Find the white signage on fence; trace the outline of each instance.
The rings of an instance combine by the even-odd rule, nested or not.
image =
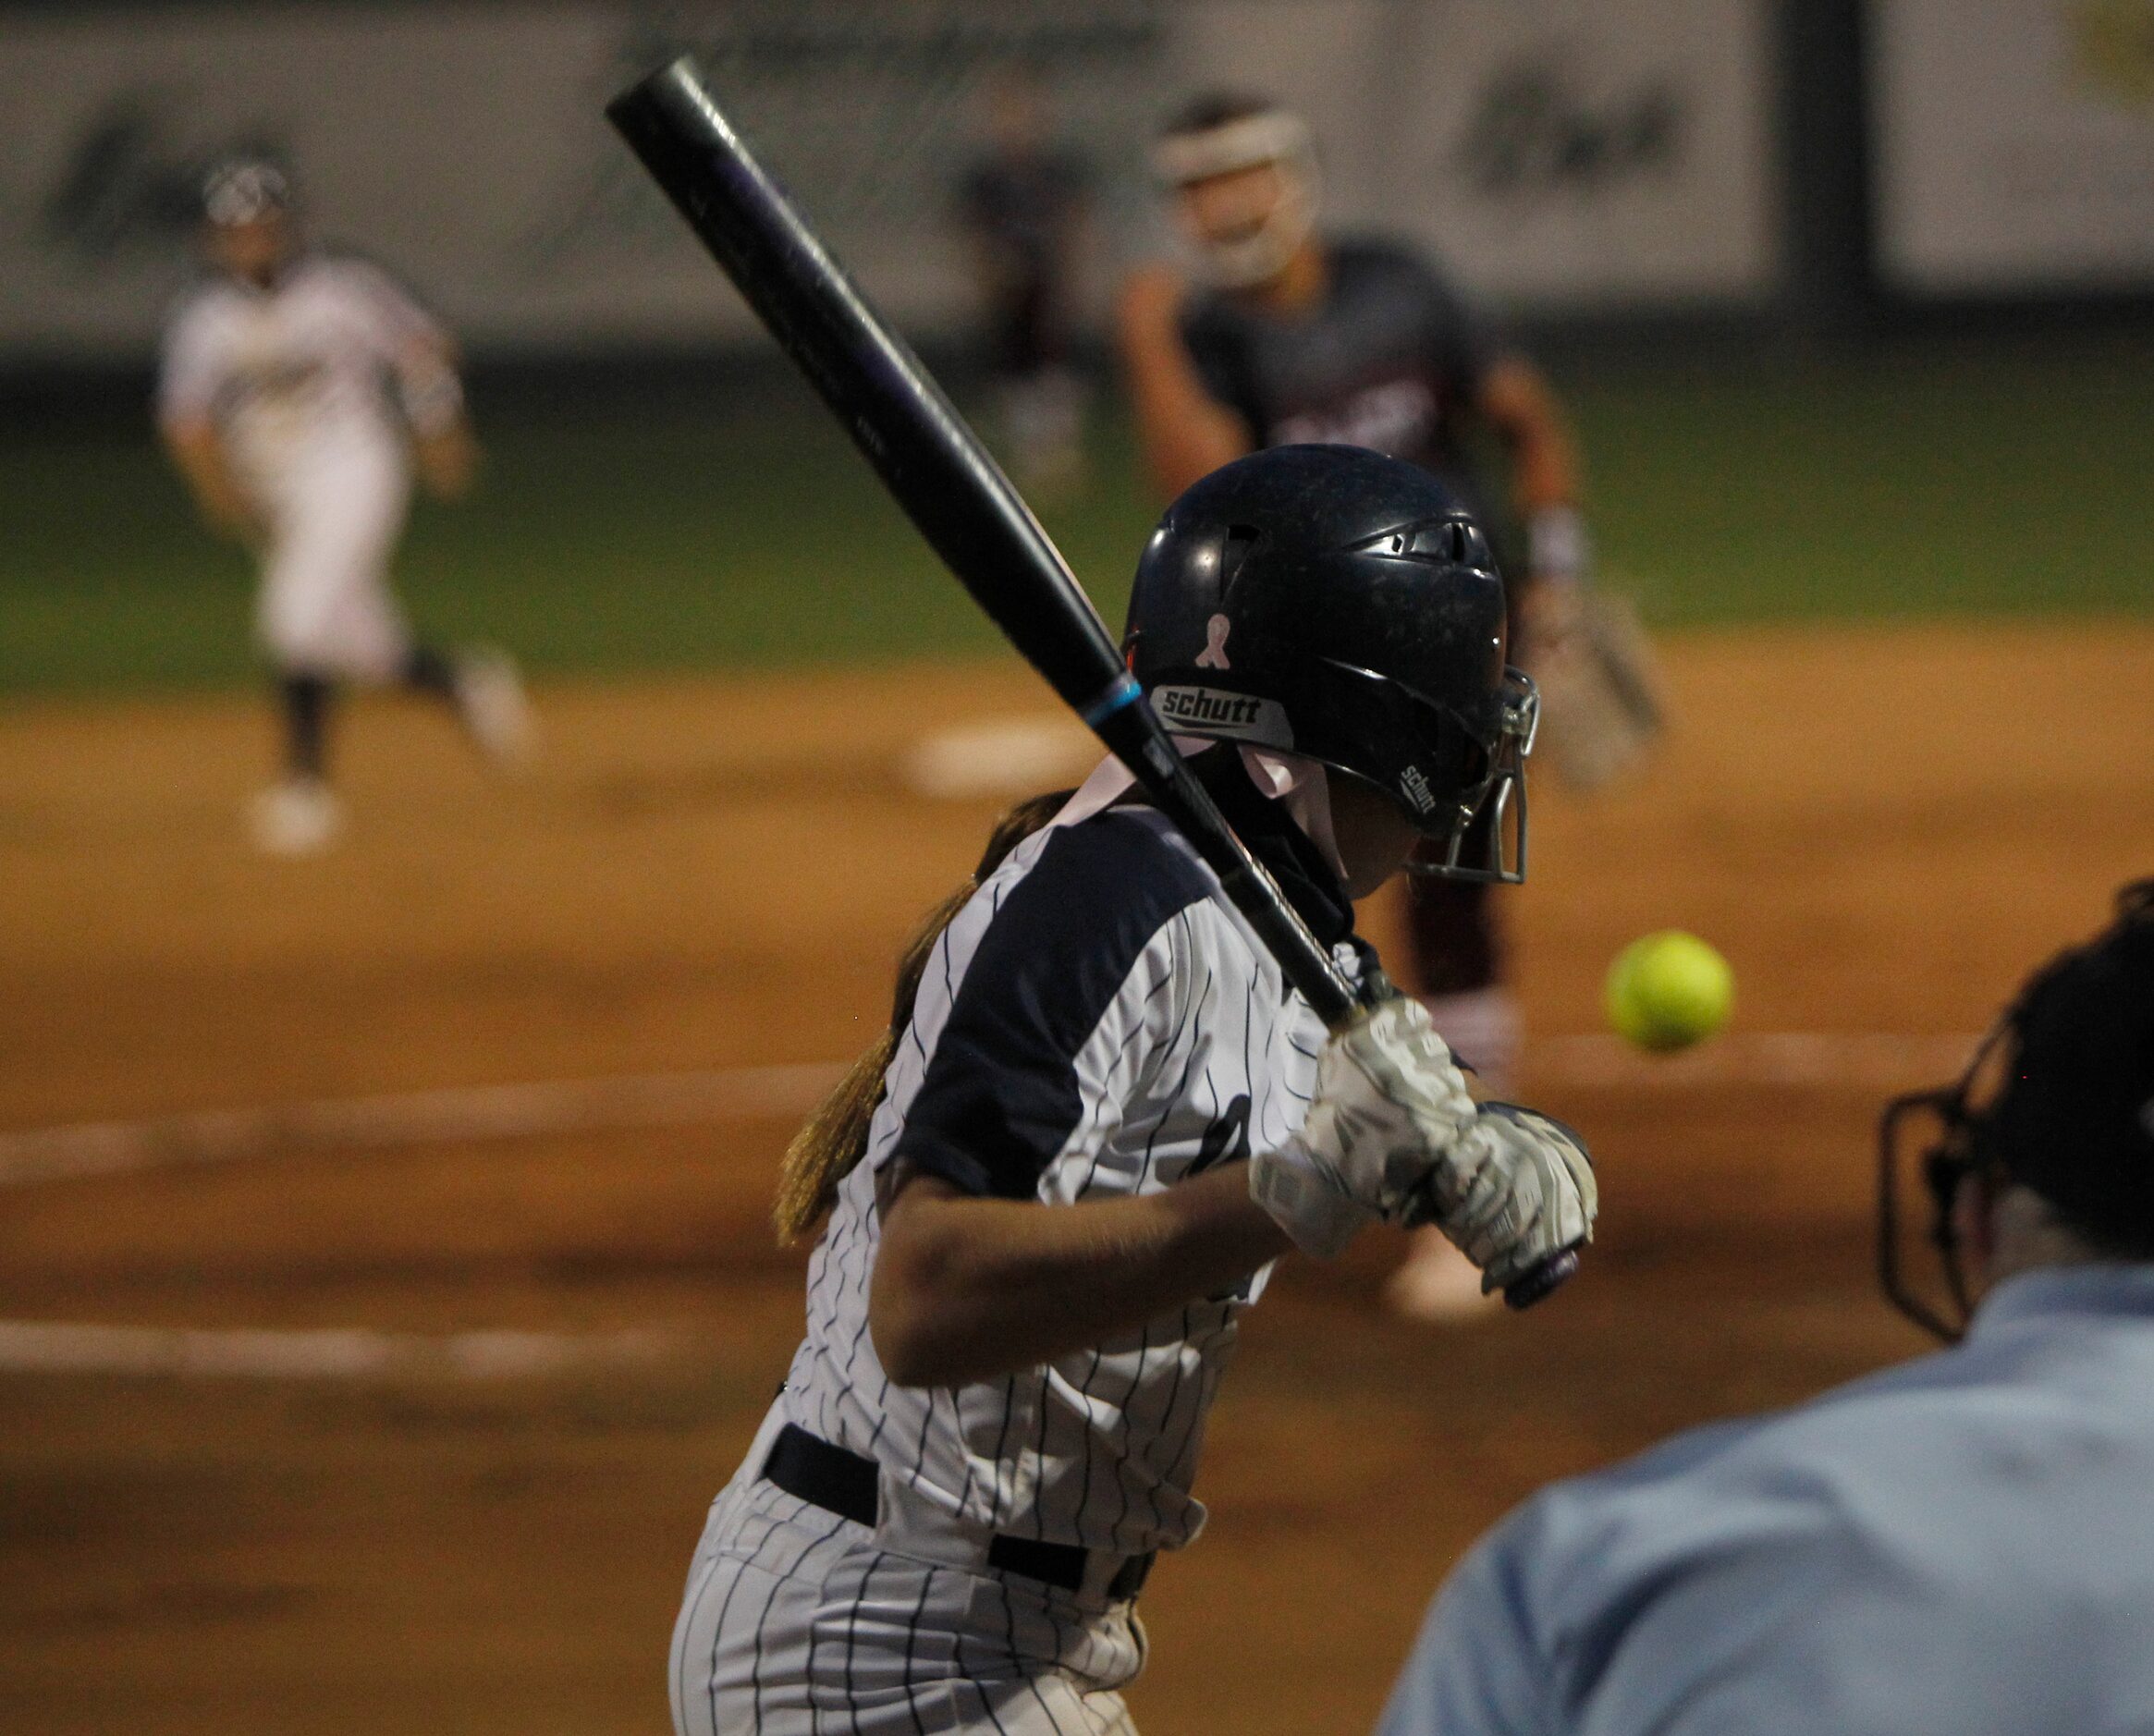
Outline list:
[[[342,11],[95,13],[79,21],[12,20],[0,65],[0,327],[10,348],[139,350],[190,265],[202,165],[231,151],[265,148],[292,159],[319,226],[405,271],[466,332],[511,339],[575,329],[602,302],[610,326],[658,330],[679,317],[669,283],[628,256],[557,270],[544,241],[603,141],[593,79],[609,46],[604,18],[588,10],[414,8],[391,14]]]
[[[0,356],[142,353],[190,267],[203,166],[232,150],[267,148],[294,163],[318,232],[377,256],[411,280],[469,342],[496,348],[686,341],[745,334],[750,317],[601,116],[609,96],[684,48],[696,52],[728,104],[880,302],[909,324],[946,324],[967,310],[965,260],[953,222],[956,178],[979,140],[985,94],[998,69],[1020,56],[1045,66],[1063,128],[1108,177],[1128,184],[1158,104],[1157,0],[766,0],[631,5],[289,7],[256,11],[99,10],[85,19],[11,20],[0,63]]]
[[[1305,106],[1325,145],[1333,208],[1343,223],[1385,226],[1436,248],[1474,287],[1520,303],[1565,309],[1756,297],[1771,277],[1759,0],[579,0],[556,6],[299,6],[241,11],[164,7],[11,18],[0,61],[0,358],[144,355],[190,263],[196,192],[204,165],[233,149],[272,149],[296,165],[315,228],[399,270],[474,347],[495,348],[701,341],[747,333],[749,317],[600,116],[606,97],[680,48],[691,46],[875,299],[911,327],[946,327],[968,316],[967,258],[952,220],[955,180],[979,137],[985,91],[1015,56],[1043,67],[1061,131],[1091,164],[1104,232],[1150,244],[1144,142],[1161,112],[1196,87],[1254,86]]]
[[[2154,284],[2154,0],[1880,0],[1873,9],[1872,93],[1878,121],[1877,235],[1880,268],[1888,280],[1908,292],[1946,295],[2142,288]]]

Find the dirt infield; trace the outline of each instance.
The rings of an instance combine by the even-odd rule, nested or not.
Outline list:
[[[739,1453],[799,1331],[799,1260],[770,1248],[763,1202],[788,1115],[752,1105],[713,1122],[355,1147],[258,1143],[231,1158],[0,1190],[0,1320],[239,1329],[361,1328],[398,1352],[359,1378],[0,1373],[0,1718],[9,1730],[662,1731],[665,1635],[701,1510]],[[857,1048],[880,1019],[896,938],[969,865],[993,801],[925,800],[899,773],[924,734],[1044,707],[1022,672],[988,666],[548,691],[545,763],[515,784],[487,778],[434,716],[370,704],[346,730],[353,831],[337,854],[297,864],[251,855],[239,819],[269,739],[255,709],[219,700],[0,710],[0,1131],[327,1099],[826,1061]],[[1869,1131],[1881,1067],[1837,1078],[1830,1043],[1806,1070],[1566,1072],[1546,1047],[1539,1095],[1591,1135],[1607,1188],[1606,1234],[1587,1278],[1536,1317],[1435,1333],[1389,1321],[1376,1303],[1388,1251],[1368,1245],[1335,1271],[1291,1269],[1252,1324],[1205,1463],[1214,1528],[1146,1592],[1155,1662],[1132,1698],[1153,1735],[1365,1729],[1443,1566],[1525,1490],[1701,1418],[1787,1400],[1917,1347],[1868,1290]],[[1891,1071],[1891,1039],[1972,1032],[2034,957],[2095,923],[2113,885],[2154,862],[2154,629],[2096,626],[1701,636],[1670,653],[1681,727],[1651,776],[1618,798],[1536,797],[1534,883],[1513,899],[1530,1021],[1544,1037],[1591,1032],[1606,959],[1640,930],[1680,923],[1720,943],[1739,972],[1739,1033],[1863,1033]],[[598,1345],[635,1332],[649,1353],[492,1379],[396,1348],[500,1330]]]

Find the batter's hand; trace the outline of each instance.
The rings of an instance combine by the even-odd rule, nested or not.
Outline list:
[[[1460,1070],[1420,1002],[1400,996],[1381,1002],[1366,1018],[1329,1039],[1318,1061],[1316,1096],[1301,1131],[1280,1148],[1252,1159],[1251,1194],[1303,1251],[1326,1259],[1340,1253],[1354,1234],[1374,1221],[1403,1222],[1429,1193],[1434,1171],[1479,1115]]]
[[[1502,1102],[1482,1104],[1475,1119],[1429,1171],[1427,1192],[1405,1214],[1408,1224],[1433,1222],[1482,1270],[1484,1293],[1505,1288],[1559,1253],[1590,1241],[1597,1209],[1597,1186],[1590,1157],[1573,1130],[1538,1112]]]

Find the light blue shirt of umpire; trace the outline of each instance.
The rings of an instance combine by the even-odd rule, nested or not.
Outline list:
[[[1782,1732],[1891,1736],[2154,1732],[2154,1265],[2111,1263],[2038,1266],[2006,1278],[1987,1295],[1964,1342],[1774,1416],[1695,1431],[1617,1469],[1550,1486],[1516,1511],[1467,1557],[1438,1596],[1379,1726],[1381,1736],[1779,1736]]]

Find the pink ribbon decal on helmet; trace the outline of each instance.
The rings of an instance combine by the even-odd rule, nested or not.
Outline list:
[[[1230,618],[1222,613],[1211,615],[1206,625],[1207,646],[1195,659],[1195,667],[1227,669],[1230,667],[1225,648],[1231,624]]]

